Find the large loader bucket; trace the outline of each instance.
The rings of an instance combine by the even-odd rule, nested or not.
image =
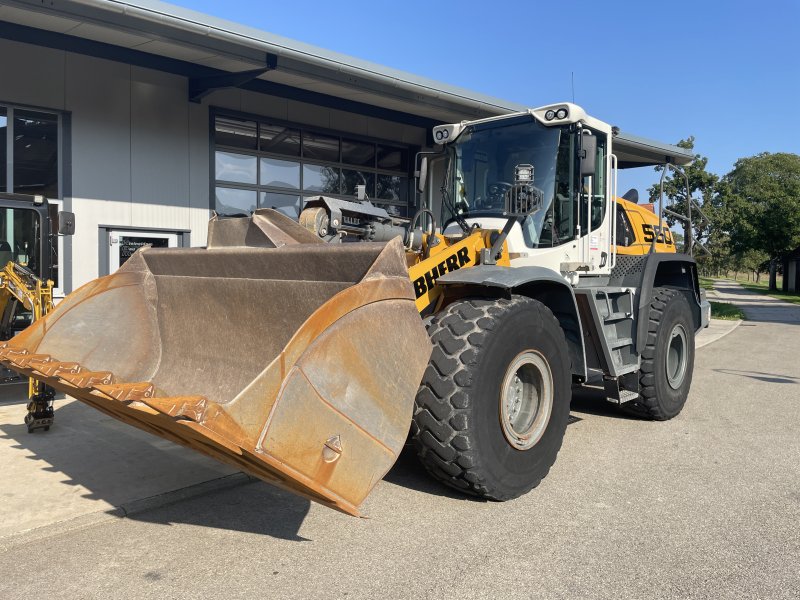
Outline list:
[[[118,272],[91,282],[64,299],[51,313],[0,348],[0,363],[37,379],[120,420],[233,465],[264,480],[355,516],[363,499],[391,467],[405,442],[411,419],[413,399],[430,353],[430,344],[415,305],[401,243],[324,245],[309,237],[274,215],[260,213],[252,218],[212,221],[208,248],[139,250]]]

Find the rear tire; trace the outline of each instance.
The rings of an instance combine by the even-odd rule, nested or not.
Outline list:
[[[642,355],[640,374],[640,400],[636,402],[644,411],[645,415],[654,420],[668,420],[678,415],[685,405],[691,384],[694,362],[694,326],[690,307],[685,297],[680,291],[667,288],[655,288],[650,306],[647,339]]]
[[[563,331],[550,310],[540,302],[523,296],[514,296],[510,299],[470,299],[454,302],[430,320],[429,333],[434,345],[433,353],[417,395],[411,437],[423,465],[436,479],[463,492],[495,500],[507,500],[520,496],[539,484],[556,459],[567,425],[571,395],[570,359]]]

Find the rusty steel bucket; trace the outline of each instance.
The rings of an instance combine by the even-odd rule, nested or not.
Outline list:
[[[26,376],[33,377],[120,420],[228,463],[264,480],[341,511],[357,516],[359,505],[395,461],[405,441],[411,420],[413,399],[432,349],[416,307],[400,240],[384,244],[361,243],[328,245],[274,211],[258,211],[252,218],[211,220],[208,248],[172,249],[142,248],[114,274],[90,282],[67,297],[53,311],[0,348],[0,362]]]

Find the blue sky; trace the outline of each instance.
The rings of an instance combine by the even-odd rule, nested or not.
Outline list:
[[[641,1],[561,1],[495,2],[412,0],[402,2],[297,0],[293,2],[256,2],[241,0],[172,0],[176,4],[304,42],[533,107],[572,98],[571,77],[574,72],[575,101],[594,116],[631,133],[672,143],[694,134],[697,152],[709,157],[709,170],[723,176],[737,159],[766,151],[800,153],[800,132],[797,127],[800,92],[800,0],[725,1],[677,0],[667,3]],[[658,176],[650,169],[620,175],[620,194],[633,185],[643,192]]]

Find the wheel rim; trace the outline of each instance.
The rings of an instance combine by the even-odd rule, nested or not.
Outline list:
[[[504,435],[509,443],[515,448],[521,450],[529,449],[539,441],[545,431],[552,412],[553,398],[553,379],[551,370],[547,361],[539,352],[529,350],[518,355],[509,366],[503,380],[500,397],[500,419]]]
[[[678,389],[683,382],[686,373],[688,361],[688,347],[686,330],[682,325],[678,324],[673,328],[669,338],[665,361],[667,380],[669,385],[674,389]]]

